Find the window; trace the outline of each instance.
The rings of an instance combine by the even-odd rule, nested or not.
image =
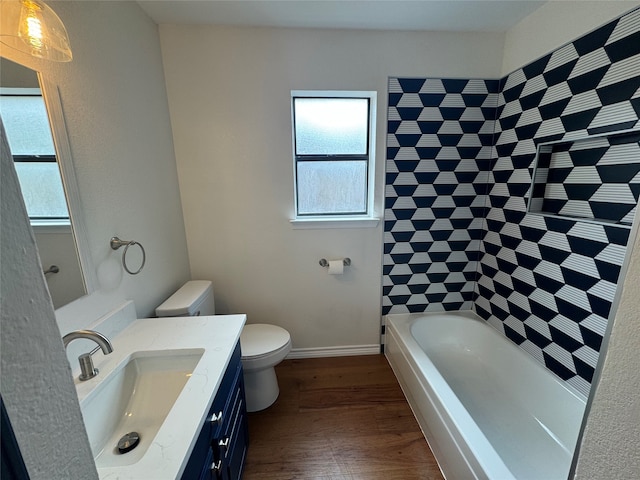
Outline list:
[[[293,91],[292,96],[293,136],[296,220],[325,220],[371,218],[373,213],[373,186],[374,172],[376,92],[307,92]]]
[[[3,88],[0,97],[0,112],[13,158],[28,214],[33,224],[70,224],[62,180],[56,159],[56,155],[45,105],[39,89],[13,88]]]

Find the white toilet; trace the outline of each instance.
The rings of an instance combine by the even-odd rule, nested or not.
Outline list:
[[[284,359],[291,349],[291,343],[290,334],[284,329],[275,325],[261,324],[247,324],[243,329],[240,340],[241,344],[247,411],[253,412],[265,409],[275,402],[280,392],[274,367]],[[188,282],[184,285],[156,309],[156,316],[161,317],[215,315],[215,307],[212,283],[208,281],[197,280]]]

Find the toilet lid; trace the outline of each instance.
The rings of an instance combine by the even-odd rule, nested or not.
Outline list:
[[[288,331],[278,326],[266,324],[246,324],[243,329],[240,337],[242,357],[253,357],[267,354],[282,348],[290,341],[290,335]]]

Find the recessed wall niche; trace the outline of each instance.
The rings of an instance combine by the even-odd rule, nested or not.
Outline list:
[[[640,131],[627,131],[573,140],[539,144],[537,154],[528,209],[530,213],[558,216],[623,226],[631,226],[640,194]]]

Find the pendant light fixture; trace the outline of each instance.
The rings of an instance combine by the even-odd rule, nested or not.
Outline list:
[[[0,43],[35,57],[58,62],[67,62],[73,60],[68,35],[63,23],[53,10],[41,0],[0,0]]]

